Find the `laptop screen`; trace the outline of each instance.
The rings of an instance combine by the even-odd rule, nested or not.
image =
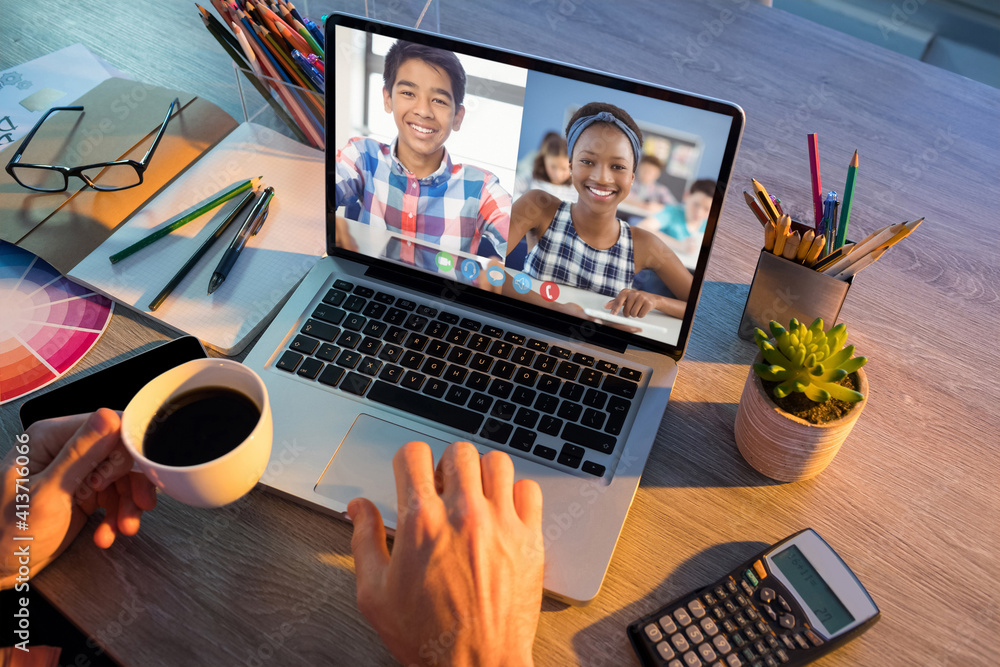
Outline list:
[[[328,252],[450,287],[450,294],[496,305],[535,321],[554,322],[577,332],[590,331],[679,356],[686,342],[742,128],[743,112],[732,104],[430,34],[343,15],[331,15],[326,32],[334,41],[332,114],[328,112],[327,204]]]

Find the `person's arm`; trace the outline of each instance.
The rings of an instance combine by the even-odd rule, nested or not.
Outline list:
[[[604,306],[613,314],[618,314],[630,317],[643,317],[654,308],[668,315],[679,319],[683,318],[693,281],[693,277],[674,252],[668,248],[652,233],[640,228],[632,228],[635,266],[635,273],[647,268],[652,269],[673,294],[675,298],[668,297],[633,289],[624,289]]]
[[[362,139],[356,137],[341,149],[337,151],[335,169],[335,188],[334,195],[336,208],[353,203],[359,203],[363,205],[364,199],[365,179],[368,175],[362,149]],[[350,234],[346,218],[337,215],[335,220],[336,246],[357,252],[358,246]]]
[[[114,411],[103,409],[93,413],[40,421],[15,438],[13,447],[0,466],[3,522],[0,528],[0,588],[16,587],[24,581],[22,565],[28,569],[32,577],[65,550],[81,530],[89,515],[101,507],[105,510],[104,520],[95,529],[93,540],[100,548],[109,548],[118,535],[132,536],[138,531],[142,512],[152,510],[156,504],[155,487],[140,473],[131,472],[133,461],[120,439],[120,419]],[[18,556],[18,548],[29,544],[28,556]],[[16,536],[31,536],[31,541],[14,540]]]
[[[430,448],[424,442],[409,442],[393,456],[398,506],[397,526],[391,556],[380,512],[370,500],[356,497],[348,506],[348,514],[355,527],[351,545],[357,571],[357,604],[395,658],[405,665],[418,664],[525,667],[533,664],[532,647],[540,613],[544,556],[541,489],[533,480],[514,481],[514,467],[508,454],[493,450],[481,457],[474,446],[464,441],[449,445],[435,469]]]

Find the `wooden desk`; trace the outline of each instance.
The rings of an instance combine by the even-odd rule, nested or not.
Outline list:
[[[629,665],[635,662],[622,628],[630,621],[715,576],[764,545],[807,525],[817,528],[854,568],[882,610],[883,619],[864,636],[816,665],[994,665],[998,663],[998,481],[1000,285],[996,204],[1000,197],[1000,91],[749,2],[668,3],[657,0],[629,3],[542,0],[475,7],[449,1],[439,14],[442,31],[737,101],[749,118],[691,342],[656,443],[601,594],[585,609],[545,602],[534,653],[539,665]],[[349,526],[262,492],[255,492],[231,506],[212,512],[183,507],[164,497],[137,537],[118,541],[107,553],[92,547],[89,530],[33,585],[125,665],[388,665],[392,661],[355,607]],[[870,404],[831,468],[810,482],[774,484],[747,467],[735,448],[732,432],[739,395],[755,348],[734,335],[762,238],[740,197],[755,176],[794,208],[809,209],[806,133],[819,131],[825,184],[842,184],[854,148],[862,155],[851,229],[927,216],[927,224],[856,280],[841,314],[859,351],[869,357]],[[3,68],[78,41],[144,81],[182,88],[220,102],[217,84],[230,81],[229,64],[188,3],[106,3],[50,0],[42,11],[36,3],[4,2]],[[78,374],[167,336],[123,309]],[[4,452],[19,429],[16,401],[0,410]],[[364,0],[338,3],[363,12]]]

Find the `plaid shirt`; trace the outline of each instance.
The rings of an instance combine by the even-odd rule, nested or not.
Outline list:
[[[631,231],[628,224],[618,219],[620,235],[617,243],[609,249],[599,250],[590,246],[577,234],[571,218],[571,203],[562,202],[547,230],[525,259],[525,273],[539,280],[551,281],[614,297],[624,289],[632,287],[635,268]]]
[[[396,157],[396,141],[390,147],[371,138],[353,139],[336,154],[335,206],[346,206],[345,217],[367,224],[383,225],[388,230],[414,239],[416,244],[392,238],[386,248],[386,257],[436,271],[435,255],[439,251],[420,245],[421,240],[447,249],[476,254],[482,238],[487,238],[501,258],[506,256],[512,198],[500,185],[496,175],[474,166],[453,164],[446,149],[440,168],[428,177],[419,179],[406,169]]]

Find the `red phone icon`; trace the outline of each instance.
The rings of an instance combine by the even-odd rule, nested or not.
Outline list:
[[[550,281],[545,281],[540,287],[540,293],[543,298],[548,301],[555,301],[559,295],[559,288],[557,284]]]

